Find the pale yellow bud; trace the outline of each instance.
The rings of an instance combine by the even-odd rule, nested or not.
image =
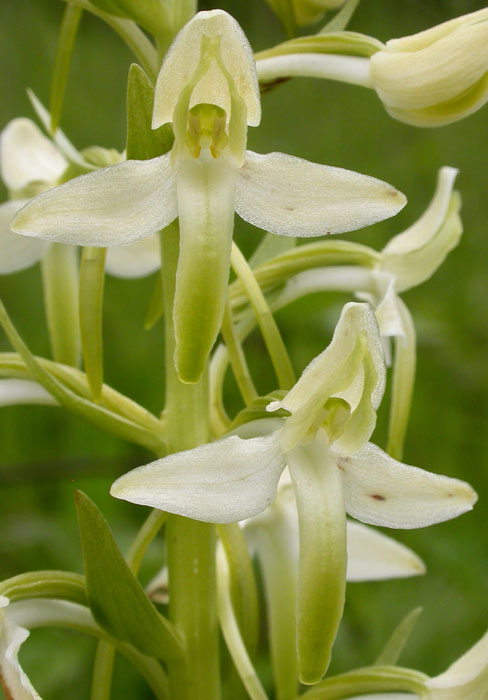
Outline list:
[[[388,41],[385,48],[372,55],[370,62],[370,68],[372,84],[391,116],[403,122],[418,126],[430,127],[443,125],[459,120],[475,111],[488,101],[488,7],[477,12],[460,17],[409,37]]]

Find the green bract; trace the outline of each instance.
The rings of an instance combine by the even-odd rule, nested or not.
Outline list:
[[[239,25],[226,12],[216,10],[198,13],[179,33],[163,64],[156,87],[153,128],[172,120],[176,141],[171,153],[146,161],[130,161],[78,178],[34,200],[16,216],[15,231],[40,238],[100,247],[127,243],[150,236],[179,217],[180,246],[174,307],[174,322],[176,339],[175,360],[180,378],[186,382],[197,382],[220,327],[225,300],[235,210],[245,220],[274,233],[291,236],[316,236],[356,229],[393,215],[406,203],[402,194],[382,181],[342,169],[319,165],[280,153],[261,155],[245,150],[247,126],[260,123],[260,103],[252,51]]]

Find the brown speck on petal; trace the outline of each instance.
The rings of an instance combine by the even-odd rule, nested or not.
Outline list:
[[[378,501],[385,501],[386,499],[386,497],[382,495],[378,494],[371,494],[370,497]]]

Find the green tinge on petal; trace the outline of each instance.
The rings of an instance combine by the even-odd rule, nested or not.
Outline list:
[[[297,500],[300,546],[297,603],[297,644],[300,679],[304,684],[314,684],[319,682],[329,666],[332,648],[343,612],[345,593],[347,557],[346,550],[346,521],[341,480],[335,461],[327,447],[327,442],[324,435],[319,434],[313,443],[305,447],[294,448],[288,455],[288,463]]]
[[[384,391],[385,377],[384,357],[376,321],[372,309],[366,304],[350,303],[345,305],[330,345],[316,358],[309,365],[293,388],[282,401],[271,403],[267,410],[273,411],[283,407],[292,414],[286,421],[282,439],[283,449],[288,450],[307,437],[310,430],[316,430],[317,422],[321,415],[325,418],[324,409],[329,398],[334,397],[343,399],[351,406],[352,417],[360,405],[361,411],[369,400],[375,410],[378,406]],[[361,440],[368,439],[366,435],[374,426],[374,421],[367,419]],[[358,420],[359,414],[353,420]]]
[[[229,74],[234,77],[237,92],[244,101],[247,108],[247,123],[253,126],[259,124],[261,113],[259,91],[252,50],[241,28],[231,16],[222,10],[200,12],[183,28],[177,36],[164,61],[157,80],[153,120],[153,128],[173,120],[173,113],[180,96],[194,74],[201,59],[200,50],[203,36],[209,39],[220,38],[220,48],[222,60]],[[230,114],[230,96],[227,82],[219,67],[214,62],[195,88],[190,106],[201,103],[215,104]]]
[[[419,284],[430,278],[445,259],[450,251],[458,244],[463,231],[463,226],[459,213],[461,206],[461,199],[458,193],[454,192],[451,197],[445,218],[434,237],[423,245],[412,251],[396,254],[384,253],[383,268],[395,276],[395,287],[397,292],[401,292]]]
[[[178,163],[177,186],[180,232],[180,248],[178,262],[174,308],[174,321],[176,342],[175,361],[181,381],[193,383],[198,381],[219,331],[224,309],[228,281],[234,217],[234,198],[235,194],[234,171],[223,159],[213,160],[205,154],[198,159],[186,159]]]

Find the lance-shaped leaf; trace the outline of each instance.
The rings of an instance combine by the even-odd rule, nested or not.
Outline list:
[[[154,101],[154,88],[150,80],[142,68],[137,64],[132,64],[129,71],[127,94],[127,138],[126,149],[127,159],[145,160],[157,157],[169,151],[173,147],[174,138],[171,126],[167,125],[153,130],[151,126]]]
[[[340,476],[332,456],[329,451],[325,434],[320,433],[310,445],[297,447],[288,454],[288,463],[297,501],[300,540],[297,603],[297,648],[301,683],[315,684],[322,678],[330,663],[332,648],[342,616],[345,599],[346,565],[346,517]]]
[[[279,445],[279,431],[267,436],[245,440],[235,436],[172,455],[135,469],[115,481],[110,492],[115,497],[204,521],[222,523],[238,521],[257,514],[266,508],[274,498],[279,478],[286,462]]]
[[[76,492],[76,503],[79,522],[86,579],[87,598],[94,617],[101,627],[117,638],[131,643],[142,653],[167,660],[177,658],[182,654],[181,642],[171,624],[160,614],[149,600],[144,590],[127,565],[114,540],[107,523],[94,503],[84,493]]]
[[[20,647],[29,635],[29,631],[9,620],[7,607],[9,603],[8,597],[0,596],[0,680],[7,699],[18,700],[41,700],[19,663],[18,658]]]
[[[415,467],[405,465],[393,459],[372,443],[368,443],[359,451],[353,455],[337,456],[338,465],[342,476],[345,503],[347,512],[357,519],[367,523],[386,527],[408,529],[427,526],[455,517],[472,509],[477,497],[474,491],[466,482],[431,473]]]

